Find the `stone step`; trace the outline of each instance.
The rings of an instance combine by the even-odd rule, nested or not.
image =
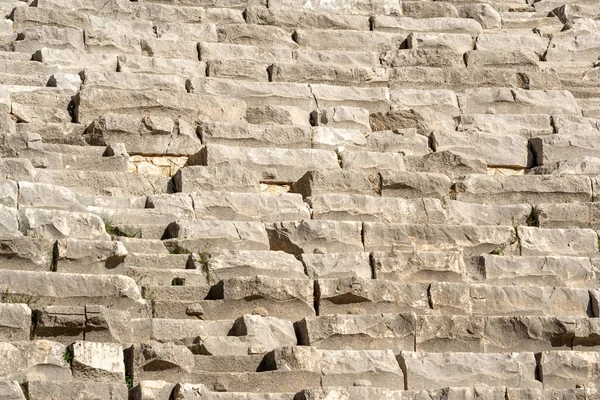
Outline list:
[[[216,43],[208,42],[200,42],[198,48],[200,60],[205,61],[248,61],[272,63],[275,62],[291,62],[293,59],[293,52],[290,48],[284,47],[261,47],[244,44]]]
[[[405,377],[405,388],[409,390],[431,389],[442,388],[448,386],[464,386],[468,385],[485,386],[503,386],[515,388],[525,388],[542,389],[542,382],[536,380],[536,360],[533,353],[513,353],[509,354],[497,353],[482,354],[464,353],[433,353],[402,351],[398,356],[398,361],[402,367]],[[449,366],[453,372],[452,374],[443,374],[442,371],[448,371]]]
[[[600,204],[596,202],[591,203],[554,203],[538,204],[533,207],[533,212],[539,226],[543,228],[590,228],[596,230],[600,230]]]
[[[585,157],[594,157],[598,155],[598,146],[595,133],[589,132],[576,134],[559,134],[530,139],[530,144],[535,157],[535,164],[538,166],[555,163],[560,161],[578,159]]]
[[[246,22],[251,24],[276,26],[285,29],[291,33],[296,28],[311,28],[333,30],[359,30],[370,31],[370,25],[368,16],[337,14],[325,12],[304,11],[255,7],[251,7],[246,10]]]
[[[201,61],[185,59],[162,58],[154,56],[150,57],[149,56],[129,55],[121,55],[117,56],[118,64],[116,71],[124,73],[135,74],[149,74],[172,75],[184,77],[206,77],[206,63]]]
[[[528,203],[532,204],[553,202],[560,203],[590,202],[592,198],[591,183],[587,176],[570,176],[566,175],[556,176],[527,175],[523,176],[500,176],[468,175],[454,184],[455,200],[466,202],[496,204],[509,204]]]
[[[37,169],[36,172],[35,182],[56,185],[65,187],[77,194],[88,195],[108,195],[110,194],[122,197],[137,196],[160,193],[166,193],[170,185],[168,177],[158,175],[136,174],[125,172],[85,171],[80,171],[41,169]]]
[[[336,50],[316,50],[301,48],[293,50],[293,57],[295,61],[307,64],[307,63],[325,65],[350,67],[354,66],[371,67],[379,67],[381,66],[379,53],[370,50],[366,51],[349,51],[334,49]],[[278,60],[283,63],[290,60]]]
[[[258,173],[261,178],[261,182],[282,183],[294,182],[304,175],[307,171],[319,168],[324,169],[339,169],[339,164],[336,155],[333,151],[310,149],[247,148],[216,145],[211,145],[204,148],[188,160],[188,165],[202,165],[212,167],[224,166],[235,168],[243,168]]]
[[[388,82],[388,71],[383,68],[377,68],[365,66],[348,66],[316,64],[304,62],[299,62],[295,63],[276,63],[269,66],[269,73],[270,81],[275,82],[291,82],[325,84],[333,84],[338,86],[367,87],[386,87]]]
[[[471,19],[463,18],[419,18],[401,17],[381,15],[376,15],[371,19],[374,31],[390,32],[407,35],[413,32],[431,32],[453,34],[468,34],[475,37],[482,33],[482,27],[478,22]]]
[[[177,75],[156,73],[130,72],[118,71],[102,72],[85,70],[83,76],[83,87],[87,89],[111,89],[150,90],[157,89],[163,91],[168,91],[186,93],[185,78]]]
[[[307,127],[280,125],[262,125],[243,123],[231,123],[207,122],[200,125],[197,131],[203,143],[210,146],[215,145],[222,145],[246,147],[260,147],[305,148],[312,148],[311,130]]]
[[[37,340],[33,341],[24,341],[9,343],[4,342],[0,344],[0,351],[7,360],[13,360],[0,371],[1,380],[15,381],[17,385],[30,379],[42,381],[69,381],[73,379],[73,375],[69,364],[65,359],[64,355],[67,350],[66,346],[62,344],[45,340]]]
[[[528,139],[539,136],[550,135],[554,132],[551,123],[551,116],[543,114],[501,114],[497,115],[483,114],[463,114],[455,118],[457,119],[459,131],[466,131],[475,130],[503,135],[506,134],[517,134]]]
[[[146,315],[148,311],[148,304],[142,297],[133,279],[122,276],[97,276],[85,274],[73,274],[52,272],[14,271],[4,271],[0,276],[0,285],[4,294],[4,303],[21,303],[26,302],[40,306],[49,305],[80,306],[92,304],[102,305],[116,309],[129,311],[133,315]]]
[[[306,279],[303,262],[295,258],[293,255],[278,251],[254,251],[232,250],[218,253],[208,258],[200,256],[196,257],[192,257],[193,264],[197,269],[209,271],[211,279],[218,280],[238,277],[262,275],[279,278]]]
[[[377,51],[382,52],[390,50],[398,49],[408,34],[399,34],[383,32],[343,30],[303,29],[296,29],[293,35],[295,41],[300,47],[316,50],[322,50],[365,51]]]
[[[73,400],[83,394],[114,400],[121,399],[126,399],[128,395],[128,388],[125,383],[107,382],[79,381],[66,382],[64,381],[53,381],[31,380],[26,383],[27,392],[30,399],[37,399],[50,398],[58,396],[66,400]]]
[[[178,170],[173,177],[173,183],[175,192],[191,193],[207,191],[225,190],[231,192],[256,193],[260,191],[260,176],[257,172],[225,165],[213,166],[188,165]]]
[[[214,120],[227,121],[242,121],[246,111],[246,105],[243,101],[189,93],[182,96],[176,93],[154,89],[134,91],[122,89],[86,88],[79,92],[75,101],[76,106],[75,110],[76,120],[80,123],[87,125],[99,115],[106,114],[107,112],[129,114],[141,117],[149,113],[157,117],[180,117],[190,122],[205,120],[209,117]]]

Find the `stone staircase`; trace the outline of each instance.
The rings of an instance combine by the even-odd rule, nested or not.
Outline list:
[[[0,400],[363,400],[600,400],[600,3],[596,0],[68,0],[0,0],[0,157]]]

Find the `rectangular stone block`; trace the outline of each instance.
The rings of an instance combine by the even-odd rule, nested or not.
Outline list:
[[[598,240],[598,236],[594,230],[590,229],[548,229],[533,227],[524,227],[522,226],[517,228],[517,233],[520,240],[521,255],[541,256],[546,255],[585,256],[594,257],[599,255]]]
[[[336,31],[316,29],[297,29],[294,33],[294,39],[301,47],[305,47],[316,50],[332,50],[355,51],[378,51],[397,50],[408,34],[399,34],[383,32],[342,30]]]
[[[317,287],[319,315],[350,314],[372,314],[387,313],[426,312],[429,308],[427,296],[427,285],[418,283],[403,283],[381,280],[354,278],[341,278],[337,279],[321,279],[317,281]]]
[[[540,372],[542,381],[545,389],[573,389],[581,386],[593,388],[597,388],[600,384],[597,375],[592,372],[598,367],[598,352],[592,352],[550,351],[552,352],[542,352],[540,362]]]
[[[592,193],[589,178],[585,176],[570,176],[566,175],[556,176],[527,175],[521,176],[499,176],[469,175],[455,183],[455,199],[464,202],[495,204],[546,203],[565,203],[590,202]]]
[[[306,279],[302,262],[292,255],[279,251],[253,251],[234,250],[230,251],[225,251],[212,256],[207,260],[194,257],[194,265],[199,269],[207,268],[210,274],[211,279],[218,280],[243,276],[265,275],[267,276],[283,278]]]
[[[429,352],[442,353],[459,352],[480,353],[485,351],[485,338],[484,331],[486,324],[485,317],[479,316],[447,315],[438,316],[434,315],[419,315],[417,319],[415,334],[415,350],[421,352]]]
[[[461,250],[467,255],[474,255],[491,252],[497,249],[502,249],[506,252],[514,252],[512,246],[516,241],[516,233],[513,227],[505,226],[439,225],[399,224],[390,224],[371,222],[364,222],[364,239],[365,251],[416,250]]]
[[[293,254],[312,253],[322,254],[326,253],[359,252],[363,252],[362,231],[362,225],[360,222],[348,221],[329,221],[305,220],[302,221],[270,223],[264,224],[268,234],[271,250],[282,251]]]
[[[357,277],[368,279],[372,277],[369,253],[339,253],[317,254],[302,254],[301,259],[307,274],[309,278],[314,279]]]
[[[269,250],[269,240],[263,224],[258,222],[236,221],[216,221],[194,220],[178,220],[168,225],[165,233],[166,238],[175,239],[178,245],[192,252],[219,251],[228,250],[234,248],[238,250]]]
[[[259,176],[256,172],[238,168],[233,168],[229,166],[194,166],[181,167],[173,177],[174,186],[176,192],[190,193],[208,191],[212,191],[225,190],[229,192],[246,192],[255,193],[260,191]]]
[[[437,198],[444,198],[449,192],[452,184],[450,179],[446,175],[420,172],[381,171],[381,195],[385,197],[418,198],[426,198],[430,197]]]
[[[292,185],[291,191],[302,194],[304,198],[335,193],[336,194],[358,195],[362,194],[369,195],[376,195],[380,193],[380,175],[374,172],[369,172],[349,170],[323,170],[318,169],[309,171],[305,174]]]
[[[258,125],[243,123],[206,122],[200,125],[198,129],[198,133],[201,138],[203,143],[209,145],[218,144],[231,146],[248,147],[307,148],[308,149],[312,147],[311,138],[311,131],[308,127],[281,125]]]
[[[517,388],[541,388],[543,384],[535,379],[536,362],[533,353],[513,353],[509,354],[495,353],[482,354],[470,353],[433,353],[404,351],[399,354],[398,359],[406,376],[407,388],[411,390],[440,388],[448,386],[452,387],[471,386],[503,386]]]
[[[465,264],[462,254],[458,251],[396,251],[384,252],[376,251],[372,253],[374,275],[376,279],[381,279],[399,282],[421,282],[425,283],[435,281],[447,281],[462,282],[466,280],[465,269]]]

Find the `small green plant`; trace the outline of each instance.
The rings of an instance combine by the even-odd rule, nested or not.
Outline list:
[[[174,277],[171,283],[172,286],[184,286],[187,279],[179,277]]]
[[[105,227],[105,231],[112,236],[116,236],[132,238],[141,238],[141,230],[134,232],[129,232],[120,228],[114,224],[110,218],[106,217],[102,217]]]
[[[169,253],[172,254],[190,254],[191,252],[187,249],[183,247],[182,248],[179,244],[175,244],[174,247],[170,247],[169,249]]]
[[[502,252],[502,250],[498,248],[493,250],[488,254],[496,255],[500,255]]]
[[[205,274],[207,282],[210,286],[211,280],[211,276],[209,266],[209,262],[210,254],[206,252],[202,251],[198,253],[198,259],[201,265],[202,269],[202,270]]]
[[[127,374],[125,377],[125,381],[128,388],[129,389],[133,388],[133,377],[131,375]]]
[[[73,355],[69,348],[67,348],[64,353],[63,356],[63,360],[72,366],[73,362]]]
[[[30,229],[26,229],[23,233],[24,236],[29,237],[36,239],[42,239],[44,238],[42,233],[36,230]]]

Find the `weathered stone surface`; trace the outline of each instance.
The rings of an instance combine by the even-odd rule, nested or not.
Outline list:
[[[481,284],[472,284],[437,282],[431,284],[430,293],[434,313],[463,315],[526,316],[532,315],[545,316],[560,316],[587,317],[591,310],[590,296],[587,290],[558,287],[539,286],[533,287],[503,286],[497,286]]]
[[[369,253],[339,253],[317,254],[310,254],[306,253],[301,255],[301,259],[307,274],[309,278],[313,279],[334,278],[350,277],[355,276],[362,278],[371,278],[372,274],[371,269]]]
[[[91,400],[99,400],[103,399],[110,400],[126,400],[128,397],[128,389],[125,383],[96,382],[88,381],[74,381],[68,382],[52,381],[28,381],[27,388],[30,398],[34,399],[39,398],[52,398],[59,397],[66,400],[74,400],[78,398],[84,397]]]
[[[553,133],[553,129],[549,115],[541,114],[463,114],[456,118],[459,120],[458,131],[472,130],[476,130],[498,134],[512,133],[520,135],[526,138],[530,138],[543,135],[549,135]]]
[[[325,126],[333,128],[350,129],[357,129],[364,133],[371,131],[369,119],[369,113],[366,109],[355,107],[339,106],[315,111],[311,115],[311,119],[315,124],[317,126]]]
[[[318,279],[317,284],[317,292],[319,296],[319,315],[397,313],[414,311],[421,313],[429,308],[427,298],[427,285],[415,283],[401,283],[384,280],[376,280],[351,277],[353,278],[325,279]]]
[[[296,193],[300,193],[304,198],[308,197],[322,195],[330,193],[349,194],[364,194],[375,195],[380,193],[380,177],[377,173],[370,172],[343,170],[336,170],[326,171],[314,170],[308,172],[293,184],[291,190]]]
[[[548,286],[595,287],[595,273],[594,268],[589,258],[576,256],[514,256],[484,255],[479,258],[479,265],[487,283],[491,284],[506,285],[516,283],[522,286]]]
[[[23,382],[31,380],[54,381],[70,381],[72,376],[70,367],[64,356],[67,349],[65,345],[58,343],[45,340],[37,340],[35,341],[24,341],[0,344],[0,353],[5,361],[0,369],[0,375],[5,380]]]
[[[73,274],[50,272],[4,271],[0,276],[0,287],[6,298],[5,302],[23,303],[23,299],[29,299],[39,305],[69,305],[76,306],[90,304],[106,305],[118,310],[129,310],[133,315],[146,312],[147,305],[134,281],[129,277],[114,275],[97,276],[82,274]]]
[[[474,383],[483,386],[505,386],[519,388],[541,388],[543,384],[535,379],[536,360],[533,353],[518,353],[506,354],[496,353],[484,354],[462,353],[431,353],[402,351],[398,357],[398,361],[403,367],[408,388],[412,390],[419,389],[430,389],[448,386],[468,386]]]
[[[349,386],[357,380],[368,380],[375,387],[386,387],[399,390],[402,386],[403,374],[395,359],[392,350],[320,350],[310,347],[299,346],[297,347],[284,347],[273,351],[271,362],[275,370],[294,371],[307,371],[318,372],[322,374],[323,384],[327,386]]]
[[[83,380],[104,381],[116,381],[123,380],[125,375],[125,368],[123,360],[122,346],[120,344],[100,343],[77,341],[69,348],[73,358],[72,365],[74,378]]]
[[[299,194],[286,193],[277,195],[267,194],[212,192],[204,191],[192,195],[195,216],[199,219],[210,220],[227,220],[273,222],[310,219],[310,213]]]
[[[519,135],[506,133],[500,134],[494,134],[485,132],[475,131],[452,132],[448,131],[436,131],[431,134],[432,146],[435,151],[449,151],[470,156],[483,158],[489,166],[508,168],[527,168],[531,163],[528,152],[527,140]]]
[[[306,220],[298,222],[284,222],[264,224],[267,231],[271,250],[278,250],[293,254],[311,253],[322,254],[327,253],[350,252],[359,252],[363,251],[362,234],[362,226],[360,222],[344,221],[328,221]]]
[[[539,204],[534,207],[534,213],[539,226],[543,228],[589,228],[597,230],[600,229],[599,218],[600,220],[600,204],[596,202],[592,203],[577,203],[573,204],[565,203],[553,203]]]
[[[109,112],[119,114],[128,114],[141,117],[150,112],[157,117],[168,117],[173,118],[180,117],[190,122],[201,121],[209,118],[213,120],[234,122],[243,120],[246,110],[246,103],[240,100],[217,98],[216,97],[189,93],[182,96],[169,91],[161,91],[156,89],[135,91],[123,89],[117,90],[110,90],[98,88],[88,88],[80,91],[75,99],[76,107],[75,114],[78,122],[87,125],[100,115]]]
[[[416,351],[429,351],[438,353],[457,352],[464,352],[477,353],[484,352],[484,329],[486,325],[486,320],[481,316],[477,316],[445,315],[441,316],[429,315],[419,315],[416,322],[415,333],[415,347]]]
[[[598,237],[595,231],[588,229],[548,229],[532,227],[517,227],[517,233],[519,238],[522,255],[555,255],[578,256],[598,256],[599,252],[598,243]]]
[[[294,39],[301,47],[305,47],[316,50],[332,50],[355,51],[386,51],[392,48],[398,48],[400,44],[407,36],[385,32],[363,31],[347,31],[343,30],[337,31],[327,31],[319,29],[297,29],[294,33]]]
[[[269,241],[265,227],[262,223],[241,221],[228,221],[178,220],[168,225],[165,233],[167,238],[177,239],[177,244],[191,251],[220,251],[227,250],[233,247],[239,250],[269,250]]]
[[[257,125],[241,123],[228,123],[208,122],[200,125],[198,132],[204,144],[219,144],[232,146],[249,147],[270,147],[293,148],[311,148],[311,132],[307,127],[280,125]]]
[[[381,350],[390,349],[395,352],[405,350],[414,350],[414,343],[415,317],[411,314],[384,314],[362,315],[347,315],[340,314],[336,315],[305,318],[295,324],[299,334],[299,345],[312,346],[319,349],[338,350],[364,349],[369,350]]]
[[[589,178],[582,176],[537,176],[533,175],[517,176],[497,176],[469,175],[455,183],[455,198],[460,201],[467,202],[495,204],[541,203],[554,202],[560,203],[581,202],[589,202],[591,198],[591,187]]]
[[[384,252],[376,251],[372,253],[374,275],[376,279],[381,279],[390,280],[398,282],[421,282],[425,283],[433,281],[455,281],[460,282],[465,280],[465,263],[460,252],[456,251],[448,251],[444,252],[436,251],[398,251]]]
[[[598,354],[594,352],[551,351],[553,352],[542,352],[540,362],[540,370],[544,385],[544,388],[567,389],[572,389],[581,385],[587,387],[598,387],[597,377],[591,372],[598,366]]]
[[[483,253],[488,253],[497,249],[503,249],[507,253],[515,250],[511,247],[517,240],[514,228],[507,226],[439,225],[435,224],[430,225],[410,224],[389,224],[373,222],[365,222],[363,234],[365,251],[416,250],[461,250],[466,254],[475,255]]]
[[[279,251],[240,251],[225,251],[211,257],[207,261],[207,267],[210,272],[211,278],[213,277],[217,280],[222,279],[243,276],[265,275],[274,277],[303,279],[306,278],[303,264],[292,255]],[[198,268],[204,268],[204,265],[198,265]]]
[[[418,157],[414,156],[405,158],[405,163],[408,170],[422,172],[434,172],[442,171],[451,178],[456,178],[473,174],[487,174],[487,165],[484,159],[476,157],[472,157],[450,151],[442,151],[428,154],[422,157]]]
[[[376,172],[380,170],[387,170],[406,171],[405,158],[402,154],[394,153],[387,153],[355,151],[344,152],[342,154],[342,167],[345,169],[355,169]]]
[[[174,186],[177,192],[189,193],[206,191],[225,190],[229,192],[257,192],[260,190],[259,179],[259,175],[255,172],[227,166],[213,166],[209,167],[203,166],[188,166],[179,169],[173,177]]]
[[[25,304],[2,304],[0,307],[0,336],[4,342],[23,341],[29,340],[31,327],[31,309]]]
[[[108,240],[104,224],[101,218],[95,215],[86,213],[77,213],[55,210],[46,210],[27,208],[22,208],[19,213],[20,229],[25,234],[35,237],[54,239],[68,238],[83,239],[87,239]]]
[[[89,144],[106,146],[123,142],[129,154],[193,155],[201,149],[201,143],[194,130],[187,122],[178,119],[174,120],[167,117],[157,117],[153,118],[148,116],[140,117],[123,114],[108,114],[93,121],[86,131],[86,140]]]
[[[420,172],[381,171],[381,195],[385,197],[418,198],[426,198],[430,197],[437,198],[442,198],[448,195],[450,190],[451,181],[446,175]]]
[[[530,139],[530,143],[535,157],[536,165],[540,165],[551,164],[555,162],[586,157],[595,157],[599,151],[596,133],[579,133],[577,134],[560,134]]]
[[[261,181],[279,183],[294,182],[300,178],[308,171],[320,168],[325,170],[330,169],[339,169],[339,165],[334,151],[310,149],[247,148],[216,145],[211,145],[203,149],[197,156],[193,156],[193,161],[187,160],[190,165],[222,166],[233,168],[244,168],[259,174]]]

